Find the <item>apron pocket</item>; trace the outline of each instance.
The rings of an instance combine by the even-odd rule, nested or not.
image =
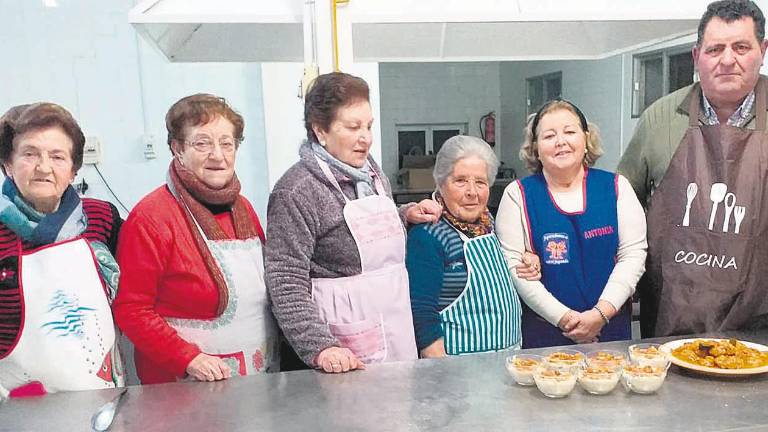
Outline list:
[[[350,349],[359,359],[365,363],[379,363],[384,361],[387,356],[387,351],[386,340],[383,323],[383,321],[380,317],[378,320],[370,319],[349,323],[328,323],[329,330],[339,341],[343,347]]]

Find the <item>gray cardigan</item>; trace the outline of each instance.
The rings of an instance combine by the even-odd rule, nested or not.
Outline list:
[[[305,144],[300,149],[300,161],[287,170],[275,186],[269,198],[265,255],[265,277],[275,317],[287,340],[305,363],[311,366],[317,366],[312,362],[320,352],[328,347],[341,345],[319,318],[319,312],[311,296],[311,278],[338,278],[361,274],[361,263],[356,244],[343,218],[344,199],[322,172],[310,147]],[[354,199],[356,195],[353,181],[331,168],[345,195],[350,199]],[[391,189],[388,181],[374,161],[369,157],[369,162],[383,182],[387,195],[391,197]],[[400,209],[401,219],[407,206]]]

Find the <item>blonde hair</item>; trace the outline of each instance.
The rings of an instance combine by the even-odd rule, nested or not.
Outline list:
[[[537,140],[538,130],[534,131],[534,123],[537,130],[539,120],[549,113],[560,110],[565,110],[577,116],[582,122],[586,122],[588,130],[584,131],[587,137],[586,144],[586,153],[583,162],[585,166],[592,167],[604,152],[601,144],[601,140],[599,128],[593,123],[587,121],[575,105],[568,101],[559,99],[549,102],[542,107],[537,113],[529,115],[526,122],[525,139],[519,151],[519,156],[531,173],[540,173],[543,167],[539,158]]]

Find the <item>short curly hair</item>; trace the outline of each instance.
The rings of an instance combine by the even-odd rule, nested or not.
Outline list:
[[[308,141],[312,143],[318,143],[319,141],[313,129],[313,125],[324,131],[329,130],[331,124],[334,120],[339,109],[359,101],[369,101],[369,86],[363,79],[352,75],[340,72],[333,72],[318,76],[313,82],[305,97],[304,120]]]
[[[586,133],[588,138],[586,142],[586,154],[583,162],[585,166],[593,166],[597,160],[604,152],[602,148],[599,128],[594,124],[587,121],[585,116],[577,106],[569,101],[561,99],[555,99],[544,104],[537,113],[528,115],[525,132],[525,140],[521,147],[519,154],[521,160],[525,162],[526,166],[531,173],[538,173],[542,172],[543,167],[539,157],[537,141],[539,132],[538,127],[539,122],[545,115],[558,110],[565,110],[575,115],[579,118],[582,130]]]
[[[4,164],[11,159],[13,153],[15,140],[26,133],[55,128],[60,128],[69,138],[72,142],[71,156],[73,163],[73,169],[76,173],[82,165],[85,142],[85,137],[79,125],[69,111],[57,104],[46,102],[15,106],[5,113],[0,119],[0,163]]]
[[[167,142],[173,153],[173,140],[182,141],[186,138],[183,131],[185,127],[205,125],[219,116],[223,117],[232,123],[234,127],[234,137],[238,144],[243,140],[244,126],[244,118],[230,106],[224,98],[211,94],[199,93],[182,98],[173,104],[169,109],[165,118],[166,128],[168,133]]]

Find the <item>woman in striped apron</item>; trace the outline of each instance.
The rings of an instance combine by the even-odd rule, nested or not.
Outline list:
[[[493,228],[493,219],[487,207],[491,182],[495,178],[499,163],[492,149],[478,137],[456,136],[445,142],[437,155],[434,175],[438,190],[437,198],[443,206],[442,218],[437,223],[417,225],[409,232],[406,263],[410,280],[411,300],[416,338],[421,357],[432,357],[498,350],[521,345],[520,321],[521,305]]]

